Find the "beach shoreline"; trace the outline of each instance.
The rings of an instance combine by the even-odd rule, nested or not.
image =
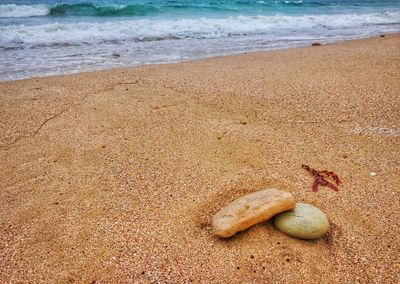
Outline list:
[[[315,43],[323,45],[329,45],[368,39],[372,39],[374,38],[400,34],[399,32],[393,32],[391,33],[381,33],[359,38],[345,38],[338,40],[326,40],[310,39],[309,42],[305,42],[294,46],[285,46],[253,51],[252,50],[229,54],[225,54],[206,56],[196,58],[196,57],[185,59],[181,59],[174,61],[170,61],[151,63],[142,63],[118,67],[111,65],[108,67],[92,67],[95,69],[89,70],[69,71],[65,70],[58,73],[50,74],[42,74],[39,72],[38,76],[34,76],[18,78],[18,74],[16,79],[8,79],[0,80],[0,83],[4,83],[23,80],[62,76],[77,75],[96,72],[104,72],[122,69],[126,69],[166,65],[184,63],[191,63],[210,59],[244,55],[268,52],[297,49],[307,48],[311,46]],[[114,58],[118,58],[122,55],[118,53],[110,54],[110,64]]]
[[[2,185],[0,193],[0,279],[5,282],[110,283],[186,282],[279,283],[397,283],[400,279],[399,239],[400,211],[397,201],[400,195],[400,33],[318,46],[231,55],[171,64],[148,65],[107,70],[0,82],[0,181]],[[235,198],[265,188],[274,188],[291,192],[297,201],[313,204],[326,213],[330,222],[329,232],[324,238],[313,241],[298,240],[278,232],[270,221],[256,226],[228,240],[221,240],[211,235],[210,220],[217,211]],[[311,191],[312,178],[301,168],[302,164],[336,172],[343,182],[338,193],[322,186],[317,193]]]

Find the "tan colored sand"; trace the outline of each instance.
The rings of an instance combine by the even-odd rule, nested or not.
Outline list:
[[[182,282],[263,283],[398,283],[400,278],[400,239],[400,35],[323,46],[210,59],[197,62],[116,70],[76,75],[0,83],[0,231],[0,282],[5,283],[113,283]],[[291,191],[297,200],[315,205],[326,213],[332,223],[327,237],[316,241],[305,241],[291,238],[277,231],[270,222],[259,225],[227,241],[211,236],[210,219],[220,208],[239,196],[268,187]],[[335,171],[344,181],[338,193],[326,188],[314,193],[310,190],[312,179],[300,166],[304,163],[316,168]],[[370,171],[375,171],[378,175],[371,178]]]

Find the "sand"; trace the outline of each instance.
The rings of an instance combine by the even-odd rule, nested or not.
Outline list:
[[[398,283],[400,279],[400,174],[400,34],[314,47],[238,55],[177,64],[150,66],[0,83],[0,185],[0,278],[2,283],[147,283],[151,282],[256,283]],[[294,239],[276,230],[271,221],[258,225],[226,241],[211,236],[210,219],[221,207],[244,194],[271,187],[291,192],[298,201],[313,204],[326,213],[331,224],[327,237],[313,241]],[[301,164],[336,172],[343,181],[339,193],[323,187],[316,193],[311,191],[312,177],[301,168]]]

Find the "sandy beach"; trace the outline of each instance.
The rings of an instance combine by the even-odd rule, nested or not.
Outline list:
[[[304,48],[245,54],[177,64],[156,65],[54,77],[37,78],[0,83],[0,283],[7,283],[370,283],[400,283],[400,33],[375,38]],[[230,239],[222,240],[212,235],[210,221],[219,209],[240,196],[266,188],[274,188],[291,192],[299,202],[310,203],[324,211],[329,218],[330,228],[326,237],[313,241],[296,240],[276,230],[270,221],[256,226]],[[336,172],[343,181],[338,193],[324,186],[316,193],[311,191],[312,177],[301,168],[301,164]]]

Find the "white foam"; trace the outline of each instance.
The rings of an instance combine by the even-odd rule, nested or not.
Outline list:
[[[304,2],[300,0],[298,1],[284,1],[285,4],[289,4],[293,3],[296,4],[300,4]]]
[[[4,5],[0,5],[0,18],[15,18],[26,17],[41,16],[49,14],[50,11],[49,8],[44,5],[22,5],[10,4],[6,4]]]
[[[301,31],[303,35],[307,32],[324,34],[324,30],[340,30],[348,27],[364,29],[366,25],[398,24],[400,17],[400,12],[389,12],[385,13],[357,14],[325,15],[288,16],[284,15],[264,16],[239,16],[220,19],[204,18],[172,20],[135,20],[82,23],[54,23],[32,26],[20,25],[0,26],[0,46],[27,45],[65,43],[93,43],[105,41],[134,40],[185,38],[218,38],[239,35],[265,34],[272,35],[290,31]]]

